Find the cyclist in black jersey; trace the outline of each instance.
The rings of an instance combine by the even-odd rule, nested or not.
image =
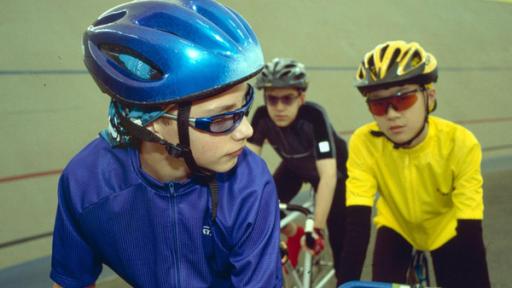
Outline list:
[[[267,63],[257,79],[256,87],[264,92],[265,105],[258,108],[253,116],[252,123],[254,134],[248,141],[248,147],[259,154],[266,139],[283,160],[275,171],[274,177],[280,201],[287,203],[297,194],[304,182],[310,183],[315,189],[315,226],[319,243],[323,241],[322,231],[327,226],[329,230],[329,239],[332,249],[335,267],[338,274],[344,235],[345,183],[346,175],[347,145],[345,141],[337,135],[321,105],[305,101],[306,91],[308,85],[304,65],[292,59],[277,58]],[[288,238],[289,257],[292,265],[296,265],[303,229],[294,225],[289,225],[282,231]]]

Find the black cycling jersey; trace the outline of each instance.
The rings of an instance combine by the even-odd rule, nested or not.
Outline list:
[[[329,240],[332,252],[337,279],[341,277],[341,264],[340,259],[342,255],[345,230],[345,189],[347,150],[346,142],[338,136],[328,120],[327,116],[322,107],[314,103],[307,102],[300,106],[296,119],[289,126],[281,128],[276,125],[270,117],[265,106],[259,107],[254,114],[252,124],[255,134],[247,141],[261,147],[266,138],[283,160],[273,175],[280,201],[286,203],[292,200],[298,193],[304,182],[309,182],[316,190],[320,180],[316,165],[316,160],[335,158],[337,163],[338,175],[332,202],[327,221]]]
[[[285,166],[296,174],[308,181],[313,182],[317,182],[319,177],[316,167],[316,161],[321,159],[336,158],[338,164],[338,169],[344,177],[346,173],[345,163],[347,158],[346,151],[346,142],[338,136],[330,123],[326,114],[323,108],[317,104],[310,102],[305,102],[299,109],[296,119],[287,127],[278,127],[271,119],[265,106],[258,107],[253,117],[252,122],[254,133],[248,141],[254,145],[262,146],[265,139],[267,140],[282,159]]]
[[[294,121],[287,127],[278,127],[271,119],[265,106],[259,107],[254,114],[251,122],[255,132],[248,142],[262,147],[266,139],[283,160],[274,173],[274,180],[280,201],[286,203],[292,200],[299,191],[304,182],[309,182],[316,190],[320,180],[316,165],[316,160],[335,158],[338,172],[334,194],[331,207],[327,221],[327,226],[329,230],[329,241],[331,248],[337,277],[341,270],[341,254],[343,250],[343,240],[345,236],[345,180],[347,176],[346,168],[347,156],[347,144],[336,133],[331,125],[323,108],[314,103],[306,102],[300,108]]]

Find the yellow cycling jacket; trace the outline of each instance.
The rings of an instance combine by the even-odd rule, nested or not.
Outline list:
[[[410,149],[394,149],[392,143],[383,137],[371,136],[370,130],[380,130],[375,122],[363,126],[356,130],[350,140],[349,149],[347,191],[347,206],[357,205],[372,206],[378,190],[377,213],[374,221],[377,227],[386,226],[401,234],[415,249],[431,251],[441,246],[456,235],[457,219],[483,219],[483,202],[482,179],[480,167],[482,154],[479,142],[469,130],[457,124],[434,116],[430,116],[428,135],[422,143]]]

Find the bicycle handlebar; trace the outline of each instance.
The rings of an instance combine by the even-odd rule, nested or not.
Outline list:
[[[304,229],[306,246],[311,249],[314,249],[315,245],[315,239],[313,236],[314,227],[313,212],[309,209],[306,207],[299,205],[293,204],[281,203],[279,204],[280,210],[281,210],[298,212],[306,216],[307,218],[305,222],[305,226]]]
[[[313,213],[311,210],[303,206],[294,204],[279,203],[280,210],[293,211],[299,212],[305,215],[306,216],[312,215]]]

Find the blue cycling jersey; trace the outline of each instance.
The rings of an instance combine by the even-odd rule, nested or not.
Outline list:
[[[59,199],[53,241],[52,268],[50,276],[55,282],[64,287],[83,287],[94,283],[101,271],[102,263],[107,265],[133,287],[281,287],[281,270],[279,248],[279,213],[277,196],[271,175],[263,161],[247,149],[240,155],[237,165],[229,172],[216,174],[216,179],[219,186],[219,199],[216,222],[212,223],[210,209],[210,194],[208,185],[194,178],[181,182],[161,183],[141,170],[138,150],[130,148],[113,148],[101,137],[92,142],[73,158],[64,171],[59,182]]]

